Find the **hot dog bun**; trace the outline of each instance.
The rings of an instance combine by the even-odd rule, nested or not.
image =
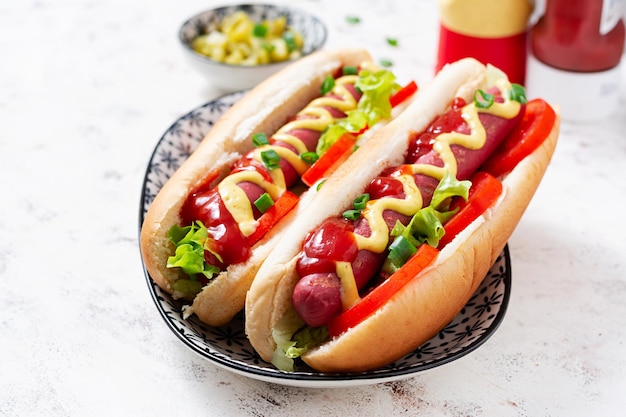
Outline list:
[[[503,248],[525,210],[547,167],[555,147],[558,130],[558,121],[547,140],[503,179],[503,193],[496,207],[490,209],[441,251],[435,263],[400,291],[373,315],[351,329],[303,355],[302,359],[314,369],[325,372],[355,372],[379,368],[405,355],[427,340],[448,324],[467,302]],[[377,133],[386,139],[372,141],[362,147],[352,160],[340,168],[343,174],[328,181],[320,191],[315,203],[301,216],[303,220],[291,226],[287,237],[278,245],[260,270],[248,294],[246,305],[246,332],[253,346],[264,360],[271,361],[276,346],[272,334],[284,319],[293,315],[291,295],[298,280],[295,270],[296,258],[306,234],[325,219],[350,204],[382,169],[402,163],[408,145],[407,134],[424,130],[436,115],[444,111],[456,95],[466,98],[484,82],[485,66],[472,59],[466,59],[445,67],[429,85],[423,88],[409,108],[398,118]],[[340,200],[337,190],[342,190]]]
[[[226,112],[214,126],[192,154],[162,188],[152,203],[143,222],[140,241],[141,252],[147,270],[157,285],[177,298],[182,297],[174,289],[173,284],[181,277],[178,268],[166,268],[167,259],[173,253],[173,246],[168,237],[168,232],[173,225],[181,224],[180,211],[190,191],[202,184],[210,171],[220,169],[220,174],[213,183],[217,184],[229,171],[231,164],[252,149],[251,134],[259,132],[274,132],[292,116],[319,95],[319,87],[325,77],[334,73],[344,66],[357,66],[372,58],[364,49],[343,49],[317,52],[300,60],[267,79],[249,92]],[[259,267],[277,241],[282,231],[296,213],[292,213],[278,224],[253,249],[251,258],[246,262],[231,266],[210,282],[195,298],[192,305],[185,310],[187,315],[194,313],[204,322],[215,326],[225,324],[243,308],[246,293]],[[305,205],[301,199],[300,207]]]

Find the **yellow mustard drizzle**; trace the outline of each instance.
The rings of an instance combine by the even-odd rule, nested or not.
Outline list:
[[[218,185],[218,191],[223,201],[225,206],[239,225],[241,233],[245,236],[249,236],[256,230],[258,223],[254,220],[253,209],[243,189],[236,185],[242,182],[252,182],[266,191],[275,202],[279,198],[283,190],[274,184],[266,180],[259,172],[252,170],[247,170],[232,174],[224,178]]]
[[[389,243],[389,230],[383,216],[383,212],[389,209],[408,216],[412,216],[422,208],[423,203],[420,191],[415,182],[414,174],[424,174],[440,180],[448,170],[456,175],[457,171],[457,162],[449,145],[457,144],[470,149],[480,149],[486,142],[486,132],[478,117],[479,113],[486,113],[509,119],[519,114],[521,103],[510,99],[507,93],[511,90],[511,86],[507,79],[498,79],[495,84],[503,93],[504,102],[500,103],[495,102],[488,108],[477,108],[473,101],[462,108],[462,116],[470,128],[470,134],[464,134],[453,132],[440,134],[435,139],[433,150],[437,152],[444,163],[443,168],[424,164],[411,164],[410,169],[411,174],[402,173],[394,177],[402,183],[406,199],[400,199],[389,197],[368,201],[360,215],[368,221],[371,232],[370,236],[366,237],[354,234],[358,250],[364,249],[376,253],[381,253],[386,250]],[[355,301],[353,293],[356,286],[351,268],[349,275],[346,271],[347,267],[338,261],[336,267],[336,273],[340,278],[342,286],[342,294],[347,294],[347,301],[342,303],[345,311],[345,305]]]
[[[331,93],[338,97],[320,97],[314,100],[298,113],[298,116],[306,116],[289,122],[283,126],[272,136],[275,141],[282,141],[294,147],[295,152],[288,148],[271,144],[260,146],[254,150],[253,159],[263,164],[261,153],[272,149],[283,159],[290,163],[301,176],[310,166],[300,158],[300,154],[307,152],[306,144],[297,137],[287,132],[298,129],[308,129],[323,132],[328,126],[334,122],[334,118],[328,109],[323,107],[332,107],[344,112],[357,108],[357,102],[346,85],[355,83],[358,79],[358,75],[346,75],[336,79]],[[236,185],[247,180],[256,184],[266,191],[275,202],[286,190],[284,175],[281,168],[276,168],[269,171],[273,182],[268,182],[262,175],[254,171],[241,171],[230,175],[223,179],[218,186],[218,191],[227,209],[238,224],[241,232],[245,236],[249,236],[257,229],[258,221],[254,219],[253,208],[244,191]]]
[[[308,169],[309,165],[300,158],[298,154],[285,147],[271,145],[255,148],[253,160],[261,161],[261,153],[270,150],[274,150],[279,155],[281,159],[284,159],[292,165],[299,175],[301,175]],[[269,171],[274,184],[283,191],[286,189],[285,181],[282,169],[277,168]]]
[[[415,182],[413,175],[407,174],[403,174],[396,177],[402,184],[406,198],[402,199],[389,197],[376,200],[371,200],[366,203],[366,207],[361,211],[361,216],[367,220],[371,233],[368,238],[354,233],[358,249],[364,249],[376,253],[382,253],[387,247],[389,235],[389,230],[386,223],[383,218],[383,211],[389,209],[408,216],[412,215],[422,207],[422,199],[421,194]]]
[[[485,113],[509,119],[518,114],[521,104],[517,101],[511,100],[507,94],[503,94],[504,101],[501,103],[495,102],[487,108],[480,108],[475,106],[474,102],[465,105],[462,110],[462,117],[466,122],[470,129],[470,134],[464,134],[456,132],[444,133],[437,136],[433,148],[439,155],[444,165],[440,167],[424,164],[413,164],[413,174],[424,174],[440,180],[442,179],[446,172],[450,172],[456,175],[457,171],[457,162],[451,149],[451,145],[459,145],[472,150],[479,149],[484,146],[486,139],[486,132],[479,118],[479,113]],[[500,79],[496,81],[496,85],[502,92],[508,92],[511,88],[510,83],[505,79]]]
[[[358,302],[360,298],[356,284],[351,263],[347,262],[337,261],[336,268],[337,274],[341,282],[341,301],[343,310],[346,310]]]

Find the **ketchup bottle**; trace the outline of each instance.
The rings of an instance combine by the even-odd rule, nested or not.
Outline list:
[[[506,73],[513,83],[524,84],[525,78],[527,51],[527,37],[528,21],[534,7],[534,0],[438,0],[440,19],[439,41],[436,71],[440,70],[445,64],[467,57],[473,57],[485,64],[492,64]]]
[[[529,96],[539,96],[559,106],[564,119],[574,121],[589,121],[601,119],[611,114],[616,107],[620,95],[621,59],[624,49],[625,30],[623,20],[625,0],[547,0],[544,14],[532,28],[530,34],[530,57],[528,63],[528,82],[527,87]]]

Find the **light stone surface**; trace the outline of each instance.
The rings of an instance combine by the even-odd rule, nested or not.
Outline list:
[[[138,219],[141,185],[149,157],[160,136],[179,116],[219,95],[184,60],[176,38],[179,24],[197,11],[220,3],[199,0],[175,1],[8,0],[0,3],[0,307],[0,416],[245,416],[552,416],[621,416],[626,408],[626,243],[623,213],[626,203],[626,115],[624,95],[614,118],[597,124],[563,124],[559,146],[547,175],[510,242],[514,285],[507,316],[498,331],[484,346],[460,360],[400,382],[345,389],[309,389],[284,387],[248,379],[218,368],[197,356],[176,339],[158,314],[144,280],[138,250]],[[437,42],[437,10],[435,1],[347,0],[297,0],[288,3],[315,12],[327,22],[330,32],[327,46],[367,46],[377,59],[391,59],[400,79],[425,82],[432,76]],[[360,25],[347,24],[346,15],[360,16]],[[386,44],[387,36],[399,39],[397,49]]]

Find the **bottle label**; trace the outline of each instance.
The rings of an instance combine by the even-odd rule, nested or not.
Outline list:
[[[622,17],[626,9],[626,0],[603,0],[601,17],[600,24],[600,34],[605,35],[611,31],[617,24]]]

